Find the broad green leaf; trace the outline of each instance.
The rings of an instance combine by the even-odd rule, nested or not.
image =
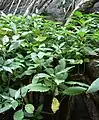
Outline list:
[[[12,105],[8,105],[2,108],[0,108],[0,113],[2,113],[8,110],[12,107]]]
[[[10,97],[0,94],[1,97],[7,100],[13,101],[14,99]]]
[[[50,52],[54,50],[50,48],[40,47],[39,50],[46,52],[46,51],[50,51]]]
[[[64,82],[66,80],[63,80],[55,79],[56,84],[59,85],[59,84]]]
[[[69,64],[75,64],[76,62],[76,60],[72,59],[67,59],[65,60],[71,63]]]
[[[49,89],[46,85],[39,83],[37,84],[31,84],[30,88],[29,89],[29,93],[30,91],[41,92],[45,92],[49,91]]]
[[[15,60],[13,59],[7,59],[4,63],[4,65],[8,65],[13,63],[12,62]]]
[[[46,68],[45,70],[50,76],[50,74],[54,74],[54,70],[51,68]]]
[[[66,58],[62,58],[59,62],[59,66],[58,64],[55,68],[55,73],[57,73],[65,69],[66,64],[65,59]]]
[[[97,56],[97,53],[90,47],[84,47],[85,50],[88,55],[93,55]]]
[[[79,60],[75,60],[75,64],[82,64],[83,62],[83,60],[81,59],[77,59]]]
[[[3,65],[3,69],[8,72],[13,73],[13,72],[10,67],[4,66]]]
[[[84,21],[83,25],[84,25],[92,21],[93,19],[94,21],[94,18],[90,18],[90,19]]]
[[[15,70],[19,68],[25,67],[22,63],[18,62],[13,62],[8,66],[13,70]],[[7,64],[7,61],[6,62]]]
[[[22,33],[21,37],[25,37],[27,35],[32,33],[32,31],[28,31],[26,32],[22,32]]]
[[[46,60],[46,66],[52,63],[53,61],[53,57],[50,57],[50,58]]]
[[[15,120],[23,120],[24,116],[24,114],[22,110],[18,110],[20,111],[15,112],[13,118]]]
[[[72,68],[74,67],[72,66],[73,67],[68,67],[63,70],[60,70],[62,71],[55,73],[58,74],[62,74],[67,72]]]
[[[12,39],[16,41],[17,40],[21,37],[20,36],[19,34],[12,36]]]
[[[75,66],[65,68],[66,65],[65,58],[64,58],[59,61],[59,66],[58,64],[55,68],[55,72],[56,74],[60,74],[66,72],[67,72],[72,68]]]
[[[77,11],[75,13],[76,16],[80,17],[84,16],[83,15],[81,12]]]
[[[65,58],[62,58],[59,62],[61,69],[61,70],[65,69],[66,65],[66,63]]]
[[[85,28],[82,28],[78,30],[77,33],[79,36],[84,37],[87,32],[88,32],[90,31]]]
[[[90,61],[90,59],[89,58],[85,58],[84,61],[85,64],[86,62],[89,63]]]
[[[73,85],[78,85],[84,87],[88,87],[90,86],[84,83],[72,81],[67,81],[69,82],[65,82],[66,84]]]
[[[16,90],[15,90],[11,88],[9,88],[9,93],[11,97],[15,97]]]
[[[90,93],[97,92],[99,89],[99,78],[97,78],[89,87],[86,93]]]
[[[15,100],[14,99],[11,103],[13,109],[14,109],[15,111],[16,107],[18,107],[18,102]]]
[[[32,84],[38,84],[36,83],[40,80],[38,79],[33,78],[32,80]]]
[[[35,53],[31,53],[31,57],[34,62],[37,60],[37,54]]]
[[[4,33],[6,31],[10,31],[11,33],[12,30],[8,28],[2,28],[3,31],[4,29]],[[0,32],[1,32],[1,31],[0,30]]]
[[[18,48],[19,46],[20,48],[21,43],[22,45],[23,40],[17,40],[13,42],[12,43],[9,48],[8,52],[12,51],[13,50]]]
[[[53,86],[52,81],[53,80],[44,79],[44,84],[49,87],[52,87]]]
[[[45,41],[47,37],[41,36],[37,36],[39,37],[35,38],[35,40],[41,42]]]
[[[56,78],[60,80],[66,80],[68,76],[68,72],[67,72],[60,74],[56,74]]]
[[[61,71],[61,66],[59,65],[58,64],[55,68],[55,73],[57,73]],[[62,68],[62,70],[63,70],[63,69]]]
[[[34,112],[34,106],[31,104],[26,104],[25,107],[26,112],[31,114],[32,113]]]
[[[15,23],[12,22],[10,23],[11,27],[16,34],[17,32],[17,28]]]
[[[45,53],[43,52],[39,52],[38,55],[39,59],[42,59],[44,57]]]
[[[33,79],[33,81],[36,80],[43,78],[48,78],[49,76],[49,75],[44,73],[40,73],[36,75],[35,75]]]
[[[21,98],[20,97],[20,92],[21,92],[19,88],[15,94],[15,99]]]
[[[58,100],[56,100],[58,99],[54,97],[52,101],[51,108],[54,113],[56,113],[57,110],[59,110],[60,104]]]
[[[23,86],[21,89],[21,96],[24,97],[25,97],[28,91],[28,86]]]
[[[54,44],[51,46],[56,49],[57,50],[58,50],[58,46]]]
[[[9,37],[5,35],[2,40],[4,46],[5,45],[9,42]]]
[[[29,69],[27,70],[22,74],[27,75],[32,75],[34,71],[34,70]]]
[[[82,93],[86,91],[87,89],[87,88],[76,86],[72,87],[68,87],[67,89],[65,89],[63,93],[69,95],[77,95]]]
[[[59,48],[62,48],[65,44],[65,42],[64,42],[60,44]]]

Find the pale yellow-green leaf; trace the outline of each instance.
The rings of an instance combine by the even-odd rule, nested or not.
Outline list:
[[[51,108],[54,113],[56,113],[57,110],[59,110],[60,103],[59,102],[57,99],[57,98],[54,97],[52,101],[52,103]]]

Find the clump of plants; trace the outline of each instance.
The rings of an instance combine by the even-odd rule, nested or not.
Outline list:
[[[98,56],[98,52],[99,28],[99,19],[98,14],[90,14],[86,15],[81,13],[77,11],[68,25],[63,26],[59,23],[47,20],[42,16],[31,16],[23,17],[25,16],[4,15],[4,14],[0,16],[0,114],[12,108],[15,110],[13,118],[15,120],[23,120],[24,118],[28,118],[38,120],[42,119],[41,112],[43,108],[43,101],[44,95],[48,94],[53,96],[52,101],[51,107],[53,114],[58,110],[61,102],[57,99],[57,95],[76,95],[84,93],[87,91],[87,93],[94,92],[98,90],[95,83],[90,86],[84,83],[83,81],[78,82],[69,78],[73,72],[76,68],[75,66],[83,65],[91,60],[89,56]],[[41,100],[37,106],[33,102],[33,95],[40,92]],[[99,80],[96,80],[97,84]],[[76,71],[79,72],[79,70]]]

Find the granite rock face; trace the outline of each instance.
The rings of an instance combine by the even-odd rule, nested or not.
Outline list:
[[[63,20],[64,15],[64,11],[63,7],[62,0],[51,0],[51,2],[46,2],[44,6],[38,10],[42,13],[43,12],[44,12],[48,15],[51,16],[56,19],[61,21],[62,20]],[[47,7],[46,8],[46,6],[47,6]]]
[[[99,2],[97,2],[92,9],[94,13],[95,12],[99,12]]]
[[[34,2],[34,3],[31,9],[30,8],[30,13],[28,14],[36,13],[46,15],[50,17],[50,19],[58,21],[63,21],[65,13],[64,10],[66,10],[72,1],[73,0],[20,0],[20,3],[16,12],[16,14],[24,14],[25,11],[32,2]],[[0,0],[0,10],[4,11],[6,13],[14,13],[15,10],[18,4],[19,0]],[[95,11],[99,11],[99,2],[97,2],[92,9],[93,13]],[[81,0],[76,0],[76,6],[80,1]],[[64,3],[62,2],[65,1]],[[13,2],[13,6],[12,4]]]
[[[64,15],[65,15],[64,9],[68,9],[67,8],[70,4],[72,1],[73,0],[65,0],[66,2],[64,5],[62,1],[64,0],[44,0],[46,1],[44,5],[42,6],[43,7],[38,10],[42,13],[44,13],[45,11],[46,14],[51,16],[51,17],[56,19],[57,20],[62,21],[64,19]],[[90,11],[95,12],[97,12],[98,11],[99,13],[99,2],[96,2],[96,3]],[[75,4],[77,5],[81,0],[74,0],[76,1]]]
[[[31,1],[27,0],[21,0],[21,1],[16,12],[16,14],[24,14],[25,11],[32,2],[34,2],[34,3],[31,9],[29,14],[30,14],[34,13],[38,11],[38,14],[42,14],[46,15],[45,14],[52,17],[53,19],[57,19],[61,21],[63,20],[64,15],[63,0],[31,0],[33,1],[29,0]],[[0,0],[0,10],[4,11],[6,13],[14,13],[15,10],[19,1],[20,0]],[[66,0],[69,1],[71,0]],[[9,10],[10,7],[10,12]],[[13,6],[12,4],[13,2]]]

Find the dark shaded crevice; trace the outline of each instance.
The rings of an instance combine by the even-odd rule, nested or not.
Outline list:
[[[74,99],[74,108],[71,115],[71,119],[69,120],[91,120],[90,116],[89,118],[89,113],[86,105],[84,101],[84,99],[85,95],[77,95],[79,96],[75,96]]]
[[[93,100],[90,95],[86,95],[86,97],[84,97],[84,100],[86,104],[90,118],[93,120],[99,120],[99,114]]]

